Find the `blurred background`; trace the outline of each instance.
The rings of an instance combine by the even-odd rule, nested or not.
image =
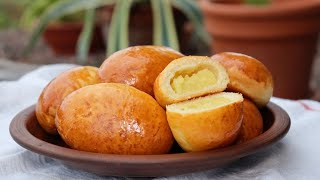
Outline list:
[[[160,0],[4,0],[0,0],[0,81],[17,79],[26,73],[44,64],[68,63],[99,66],[109,55],[118,50],[134,45],[153,44],[169,46],[180,51],[186,55],[205,55],[210,56],[216,53],[228,51],[243,53],[255,57],[266,65],[273,75],[275,83],[275,96],[289,99],[312,98],[320,101],[320,43],[319,39],[320,23],[320,0],[314,0]]]

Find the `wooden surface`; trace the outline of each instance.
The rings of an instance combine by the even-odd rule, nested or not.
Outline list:
[[[220,149],[193,153],[184,153],[177,145],[173,148],[170,154],[158,155],[126,155],[104,154],[92,153],[70,149],[62,141],[59,136],[51,136],[45,133],[39,125],[35,116],[34,105],[20,112],[12,121],[10,127],[10,132],[14,140],[23,147],[31,151],[57,159],[74,168],[101,175],[114,176],[139,177],[147,177],[168,176],[207,170],[222,166],[240,158],[254,153],[276,142],[286,135],[290,127],[290,119],[287,113],[278,106],[270,102],[266,108],[261,110],[262,115],[264,119],[264,124],[265,128],[263,134],[243,144],[235,145]]]

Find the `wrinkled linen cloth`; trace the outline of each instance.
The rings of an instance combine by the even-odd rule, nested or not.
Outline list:
[[[289,115],[291,119],[291,127],[287,135],[281,140],[275,144],[255,154],[240,159],[227,166],[202,172],[194,173],[171,177],[157,178],[161,179],[265,179],[273,180],[278,179],[320,179],[320,103],[308,100],[299,100],[295,101],[282,99],[273,97],[271,101],[282,107]],[[67,64],[59,64],[53,65],[43,66],[25,75],[16,81],[0,81],[0,179],[78,179],[118,179],[114,177],[103,177],[93,174],[85,172],[63,165],[60,161],[41,155],[29,151],[19,146],[11,137],[9,131],[9,126],[12,119],[18,112],[33,104],[37,101],[39,95],[48,82],[60,73],[76,65]],[[129,178],[119,178],[122,179],[131,179]]]

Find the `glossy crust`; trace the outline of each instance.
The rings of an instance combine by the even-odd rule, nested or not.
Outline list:
[[[243,100],[242,95],[240,100],[231,104],[214,109],[209,110],[202,112],[183,113],[175,111],[174,108],[175,104],[167,106],[167,110],[166,112],[168,121],[172,132],[176,140],[180,146],[187,152],[200,151],[224,147],[231,144],[235,141],[239,134],[242,122],[243,114]]]
[[[247,99],[245,99],[243,105],[244,111],[242,127],[241,128],[240,133],[237,140],[237,144],[245,142],[258,136],[263,133],[263,119],[261,115],[259,110],[254,103]]]
[[[58,134],[56,129],[55,122],[56,110],[60,105],[62,101],[67,95],[80,88],[92,84],[101,83],[101,79],[99,77],[98,72],[98,68],[89,66],[85,66],[83,67],[79,67],[73,68],[59,75],[54,79],[45,87],[40,96],[37,103],[36,108],[36,114],[38,122],[45,131],[50,134]]]
[[[154,91],[155,97],[159,104],[163,107],[175,103],[209,94],[224,91],[227,87],[228,82],[229,84],[229,78],[227,73],[224,67],[218,63],[212,61],[209,57],[203,56],[186,56],[181,58],[180,58],[173,61],[160,73],[156,80],[154,84]],[[175,75],[175,73],[185,69],[195,69],[200,67],[206,67],[214,69],[217,77],[217,81],[215,85],[211,87],[206,88],[198,92],[192,94],[176,95],[170,84],[172,79]]]
[[[161,71],[173,60],[179,58],[183,56],[182,54],[170,48],[161,46],[134,46],[119,51],[113,54],[104,61],[100,68],[99,73],[104,82],[109,83],[123,83],[132,86],[153,96],[153,85],[156,78]]]
[[[228,91],[239,92],[243,94],[246,97],[250,99],[255,102],[258,107],[262,107],[266,105],[269,101],[273,93],[273,79],[271,74],[269,70],[259,61],[252,57],[238,53],[225,52],[225,53],[216,54],[210,58],[218,61],[226,68],[229,75],[230,81],[228,85]]]
[[[165,111],[161,107],[151,96],[133,87],[124,84],[108,83],[102,83],[82,88],[74,92],[65,98],[57,112],[56,123],[59,133],[64,141],[72,148],[85,151],[101,153],[122,154],[159,154],[168,153],[173,143],[173,137],[166,119]]]

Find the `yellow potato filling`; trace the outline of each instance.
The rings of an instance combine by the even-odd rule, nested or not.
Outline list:
[[[213,96],[209,97],[206,97],[193,100],[177,105],[177,109],[178,108],[182,110],[193,110],[198,111],[196,110],[210,109],[214,108],[218,106],[223,106],[231,103],[235,100],[232,100],[223,96]]]
[[[198,71],[197,71],[190,74],[182,74],[178,75],[172,79],[171,84],[171,86],[175,93],[178,94],[191,93],[198,92],[207,88],[207,86],[215,84],[217,80],[216,75],[211,71],[207,69],[203,69]]]

